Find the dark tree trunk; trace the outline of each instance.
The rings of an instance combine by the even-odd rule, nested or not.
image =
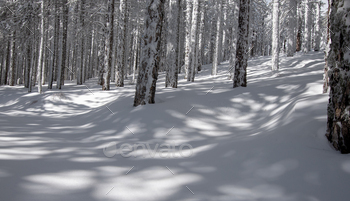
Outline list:
[[[341,153],[350,153],[350,72],[350,48],[350,29],[347,28],[350,20],[350,16],[348,12],[350,9],[350,4],[345,3],[346,0],[331,0],[331,9],[329,17],[330,23],[330,30],[332,34],[330,34],[331,43],[328,58],[330,92],[329,104],[327,110],[328,114],[327,131],[326,136],[335,149],[341,151]]]
[[[247,67],[249,40],[249,22],[250,4],[250,0],[240,0],[239,20],[238,31],[238,37],[236,55],[235,70],[233,87],[246,87],[247,85]]]

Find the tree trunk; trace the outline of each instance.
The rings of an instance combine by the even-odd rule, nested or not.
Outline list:
[[[37,63],[38,61],[37,68],[38,86],[38,93],[41,94],[42,94],[42,63],[44,44],[44,1],[41,2],[41,7],[40,28],[40,40],[39,45],[38,58]]]
[[[108,10],[106,16],[106,30],[105,37],[106,35],[105,50],[105,61],[104,65],[103,82],[102,90],[110,90],[110,82],[112,63],[112,59],[113,39],[113,34],[114,26],[113,28],[114,18],[114,0],[108,0]]]
[[[126,18],[126,0],[120,0],[119,23],[119,31],[118,35],[119,35],[118,39],[117,60],[116,79],[115,83],[117,87],[124,87],[124,70],[126,61],[125,60],[125,54],[126,46],[125,42],[126,30],[125,16]]]
[[[315,7],[316,5],[316,14],[315,19],[316,17],[315,22],[316,20],[315,25],[315,42],[314,51],[319,51],[320,49],[320,6],[321,6],[320,2],[316,2]]]
[[[200,8],[199,13],[200,16],[199,21],[199,26],[198,43],[199,46],[198,51],[198,69],[196,70],[201,71],[202,69],[204,54],[204,44],[205,46],[204,37],[204,29],[205,21],[204,23],[205,11],[205,1],[202,1],[199,8]]]
[[[272,38],[272,71],[278,71],[279,67],[279,36],[280,38],[279,31],[279,0],[274,0],[273,5],[273,19]]]
[[[167,21],[168,19],[167,42],[166,63],[166,80],[165,87],[169,86],[173,88],[177,88],[178,79],[177,58],[176,59],[177,54],[176,54],[178,47],[178,40],[177,42],[178,36],[178,21],[179,9],[178,9],[180,2],[179,0],[169,0],[168,9],[168,14]]]
[[[297,4],[296,0],[289,0],[289,11],[287,14],[288,19],[287,36],[287,55],[288,57],[292,57],[294,56],[295,48],[295,35],[296,19],[297,15],[296,14]]]
[[[144,46],[142,51],[142,55],[141,64],[139,71],[138,80],[136,87],[135,97],[134,102],[134,107],[141,105],[150,104],[154,104],[155,102],[156,83],[158,78],[159,56],[158,54],[159,52],[161,43],[160,42],[162,30],[162,25],[164,13],[164,4],[165,0],[148,0],[147,3],[148,3],[146,19],[145,26]]]
[[[328,65],[328,57],[330,49],[330,41],[331,43],[330,36],[330,14],[331,0],[328,0],[328,4],[327,19],[327,37],[325,53],[325,64],[324,68],[323,83],[324,81],[323,88],[323,93],[327,93],[328,91],[329,86]]]
[[[187,0],[186,9],[186,24],[185,22],[186,30],[185,49],[185,79],[190,80],[191,72],[191,54],[192,50],[191,37],[191,31],[192,13],[192,2],[191,0]]]
[[[192,46],[191,57],[192,57],[191,61],[191,71],[190,80],[188,81],[194,82],[195,75],[198,62],[197,57],[196,58],[198,44],[197,39],[198,25],[197,27],[198,12],[199,0],[193,0],[192,23],[191,21],[191,42]]]
[[[309,0],[305,0],[305,20],[304,39],[303,52],[306,53],[310,51],[311,49],[311,25],[310,27],[311,22],[310,17],[311,17],[310,13],[310,9]]]
[[[220,54],[222,45],[222,41],[221,37],[222,33],[222,24],[221,26],[222,20],[222,1],[224,0],[218,0],[217,3],[217,12],[216,31],[215,45],[214,50],[212,68],[212,75],[217,75],[217,67],[220,63]],[[249,16],[249,13],[248,14]]]
[[[299,4],[299,6],[297,8],[298,25],[297,34],[296,49],[297,52],[301,51],[302,45],[302,40],[301,36],[302,30],[302,20],[301,15],[302,17],[301,10],[301,4]]]
[[[246,87],[247,85],[247,71],[246,73],[248,62],[248,56],[249,38],[248,40],[249,34],[249,22],[250,4],[250,0],[240,0],[239,22],[238,29],[238,34],[237,49],[236,54],[235,71],[233,87],[235,88],[238,87]]]
[[[15,61],[16,63],[16,31],[13,31],[11,39],[10,56],[9,79],[9,84],[10,86],[14,86],[16,82],[15,83],[16,66]]]
[[[327,131],[326,136],[335,149],[344,154],[346,153],[350,153],[350,104],[349,100],[350,92],[350,78],[349,74],[350,62],[350,37],[350,29],[348,28],[350,25],[350,14],[349,16],[350,5],[347,0],[331,0],[330,23],[331,38],[330,49],[328,57],[330,92],[330,97],[327,111],[328,113]]]
[[[230,53],[229,76],[229,80],[233,80],[234,76],[235,68],[236,57],[237,43],[237,34],[238,22],[240,6],[240,2],[239,1],[235,1],[233,7],[234,7],[233,14],[233,19],[232,34],[231,51],[230,49],[231,55]]]
[[[68,23],[68,9],[67,0],[63,0],[62,4],[63,8],[63,29],[62,36],[63,34],[62,43],[62,52],[61,65],[59,66],[57,82],[57,88],[60,89],[61,89],[63,84],[64,84],[64,72],[66,64],[67,50],[67,41]]]

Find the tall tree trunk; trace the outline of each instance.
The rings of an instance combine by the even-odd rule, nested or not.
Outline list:
[[[274,0],[273,5],[273,21],[272,40],[272,71],[278,71],[279,67],[279,37],[280,39],[279,30],[279,0]]]
[[[139,72],[135,95],[134,104],[135,107],[141,105],[150,104],[154,104],[155,102],[156,83],[158,78],[159,56],[158,54],[159,52],[161,43],[160,42],[162,30],[162,25],[164,13],[164,6],[165,0],[148,0],[147,3],[148,3],[145,27],[144,46],[142,51],[142,55],[141,64]]]
[[[320,10],[321,2],[316,2],[315,7],[316,7],[315,26],[315,42],[314,51],[319,51],[320,49]]]
[[[84,30],[85,22],[84,18],[85,16],[85,0],[81,0],[80,7],[80,14],[79,19],[81,32],[80,33],[81,38],[79,39],[78,37],[79,42],[78,51],[77,77],[77,84],[82,86],[84,77],[83,79],[84,73],[83,75],[84,69],[83,71],[84,65],[85,39],[84,40],[85,35],[83,28]]]
[[[125,21],[126,15],[126,0],[120,0],[119,23],[119,31],[118,36],[119,34],[118,40],[117,59],[116,78],[116,79],[115,83],[117,87],[124,87],[124,71],[126,62],[124,53],[125,55],[126,46],[125,42],[126,30],[126,25]]]
[[[297,52],[301,51],[302,45],[302,40],[301,36],[302,30],[302,20],[301,3],[299,3],[299,6],[297,8],[297,16],[298,20],[296,21],[298,21],[297,25],[298,23],[297,33],[296,50]]]
[[[165,87],[171,86],[169,87],[177,88],[178,76],[177,61],[176,54],[178,47],[178,40],[177,42],[178,36],[178,21],[179,9],[178,9],[180,1],[178,0],[169,0],[168,9],[168,14],[167,21],[168,19],[167,40],[166,65],[166,80]]]
[[[9,40],[7,43],[6,53],[4,57],[5,57],[4,60],[5,60],[3,65],[2,72],[1,85],[6,85],[7,83],[7,79],[9,67],[10,59],[11,59],[10,55],[11,47],[11,43]]]
[[[235,72],[233,86],[234,88],[239,87],[246,87],[247,85],[247,74],[248,56],[249,38],[248,40],[249,34],[249,22],[250,4],[250,0],[240,0],[239,22],[238,29],[238,34],[237,49],[236,53]]]
[[[186,29],[185,49],[185,79],[190,80],[191,72],[191,54],[192,50],[191,37],[191,31],[192,13],[192,2],[191,0],[187,0],[186,9],[186,25],[185,23]]]
[[[136,75],[137,67],[138,61],[137,63],[138,56],[137,56],[139,51],[140,31],[140,16],[139,7],[140,9],[139,2],[140,4],[139,0],[137,0],[136,10],[137,10],[136,20],[135,33],[133,47],[134,50],[133,55],[133,65],[132,83],[135,83],[136,81]]]
[[[325,64],[324,68],[323,83],[324,81],[323,88],[323,93],[327,93],[328,91],[329,86],[328,65],[328,57],[330,50],[330,41],[331,43],[330,34],[330,17],[331,0],[328,0],[328,4],[327,19],[327,38],[325,52]]]
[[[41,7],[40,28],[40,38],[38,54],[38,58],[37,63],[38,61],[37,68],[38,86],[38,93],[41,94],[42,92],[42,63],[44,44],[44,1],[41,2]]]
[[[200,17],[199,18],[199,26],[198,43],[199,46],[198,51],[198,69],[196,70],[201,71],[202,69],[203,62],[204,56],[204,44],[205,46],[204,37],[204,28],[205,24],[204,20],[205,16],[205,1],[202,1],[199,8],[200,8],[199,13]]]
[[[233,9],[234,7],[233,14],[233,19],[232,34],[231,51],[230,49],[231,55],[230,53],[229,70],[229,80],[233,80],[234,76],[236,59],[237,41],[237,34],[238,22],[240,6],[240,1],[235,1],[233,4]]]
[[[16,66],[16,35],[16,31],[13,31],[12,35],[11,33],[11,45],[10,49],[11,49],[10,53],[10,57],[9,80],[9,84],[10,86],[14,86],[16,82],[15,83]]]
[[[53,77],[53,81],[57,81],[59,65],[60,61],[59,60],[60,56],[59,51],[60,53],[59,45],[60,39],[59,41],[60,35],[60,0],[56,0],[55,3],[55,25],[54,42],[54,68]]]
[[[216,31],[215,45],[214,50],[212,68],[212,75],[217,75],[217,67],[220,63],[220,55],[222,43],[221,34],[222,36],[222,24],[221,26],[222,20],[222,1],[224,0],[218,0],[217,3],[217,12]],[[249,13],[248,14],[249,16]]]
[[[183,19],[182,21],[183,14],[182,9],[182,5],[184,1],[183,0],[179,0],[178,14],[177,25],[177,44],[176,57],[177,73],[177,77],[179,73],[181,73],[182,60],[183,46],[183,26]]]
[[[292,57],[294,56],[295,48],[295,35],[296,19],[297,15],[296,14],[297,4],[296,0],[289,0],[289,11],[287,14],[288,19],[287,32],[287,55],[288,57]]]
[[[63,8],[63,29],[62,36],[63,34],[62,43],[62,61],[58,71],[57,88],[60,89],[61,89],[63,84],[64,84],[64,72],[66,64],[67,54],[67,41],[68,23],[68,9],[67,0],[63,0],[62,4]]]
[[[106,16],[106,31],[105,36],[106,34],[105,51],[105,62],[104,66],[103,83],[102,90],[109,90],[110,88],[110,82],[112,63],[112,59],[113,39],[113,34],[114,26],[113,28],[114,20],[114,0],[108,0],[108,10]]]
[[[350,94],[350,78],[349,74],[350,64],[350,37],[350,29],[348,28],[350,25],[350,17],[349,13],[350,7],[350,3],[346,0],[331,0],[330,23],[331,38],[330,49],[328,57],[329,74],[330,82],[330,97],[327,111],[328,113],[327,131],[326,136],[335,149],[341,151],[342,154],[350,153],[350,114],[349,116],[350,108],[350,104],[349,100]]]
[[[198,48],[197,34],[198,32],[198,21],[197,23],[198,16],[199,0],[193,0],[192,22],[191,25],[191,40],[192,48],[191,55],[192,59],[191,66],[191,73],[190,80],[188,81],[194,82],[195,75],[198,64],[197,56]]]
[[[311,25],[310,27],[311,21],[311,16],[310,9],[309,0],[305,0],[305,9],[304,7],[305,13],[305,23],[304,35],[303,52],[305,53],[309,52],[311,49]]]

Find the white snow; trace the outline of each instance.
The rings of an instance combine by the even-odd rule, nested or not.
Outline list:
[[[29,94],[21,87],[0,86],[0,201],[7,201],[127,201],[177,201],[181,200],[216,201],[296,201],[302,200],[315,201],[348,200],[350,179],[350,159],[348,155],[341,155],[330,147],[325,137],[326,121],[327,94],[322,94],[322,76],[324,64],[323,53],[310,53],[305,55],[297,54],[294,58],[281,57],[280,70],[277,75],[270,71],[271,57],[258,57],[249,61],[248,72],[248,88],[232,88],[232,81],[227,80],[228,62],[221,64],[217,76],[211,77],[211,65],[204,66],[194,83],[180,80],[178,89],[164,88],[164,74],[160,74],[156,96],[156,104],[132,108],[135,85],[127,85],[123,88],[116,88],[111,83],[111,91],[102,91],[94,79],[85,84],[90,88],[93,94],[84,86],[76,86],[74,82],[67,81],[62,91],[54,90],[48,91],[44,85],[44,94],[33,93]],[[158,144],[168,143],[175,146],[178,151],[180,144],[190,144],[193,148],[193,155],[189,158],[171,157],[167,158],[148,156],[146,150],[136,150],[132,157],[124,158],[118,154],[110,158],[104,156],[103,149],[113,141],[119,147],[124,143],[135,144],[149,144],[152,150]]]

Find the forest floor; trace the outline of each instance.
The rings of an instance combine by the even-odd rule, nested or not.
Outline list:
[[[328,95],[322,93],[322,81],[324,62],[323,52],[298,55],[292,58],[282,57],[279,74],[272,74],[270,70],[270,57],[259,57],[250,60],[248,70],[248,87],[232,89],[232,81],[227,80],[228,62],[219,65],[219,76],[211,77],[211,65],[203,66],[203,71],[198,74],[194,83],[184,81],[182,73],[178,89],[164,88],[164,74],[160,74],[156,96],[156,104],[133,108],[133,101],[135,85],[128,84],[123,88],[116,88],[113,83],[110,91],[101,91],[101,87],[96,84],[96,79],[90,80],[84,86],[76,86],[74,82],[67,81],[63,90],[47,90],[44,85],[44,94],[33,93],[29,94],[22,86],[14,87],[0,86],[0,200],[5,201],[162,201],[256,201],[260,200],[273,201],[314,201],[347,200],[350,196],[350,155],[342,155],[332,149],[325,138]],[[139,146],[137,150],[127,152],[131,147],[121,146],[126,143]],[[165,143],[171,145],[171,155],[166,150]],[[117,154],[113,155],[113,143],[116,143]],[[141,147],[149,145],[148,150]],[[157,145],[162,145],[161,150]]]

